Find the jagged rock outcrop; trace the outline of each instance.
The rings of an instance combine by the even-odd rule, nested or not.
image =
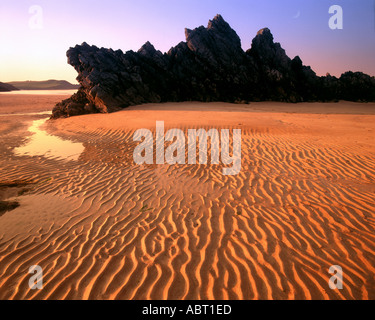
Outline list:
[[[361,73],[345,73],[339,78],[328,76],[319,78],[311,68],[304,65],[298,56],[293,59],[289,58],[279,43],[275,43],[271,31],[267,28],[260,30],[252,42],[251,48],[245,52],[241,46],[241,41],[237,34],[221,16],[217,15],[214,19],[209,21],[207,28],[202,26],[193,30],[185,29],[186,42],[181,42],[164,54],[156,50],[150,42],[146,42],[137,52],[131,51],[124,53],[120,50],[105,49],[83,43],[67,50],[68,63],[72,65],[78,73],[77,79],[81,86],[76,94],[56,105],[53,111],[53,118],[100,112],[112,112],[132,105],[173,101],[214,101],[237,102],[268,100],[292,102],[344,99],[359,101],[375,101],[375,78]]]

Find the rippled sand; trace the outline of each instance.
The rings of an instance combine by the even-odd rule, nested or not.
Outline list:
[[[31,180],[30,189],[15,198],[21,206],[0,216],[0,299],[375,299],[375,104],[342,103],[336,104],[299,104],[255,103],[247,106],[197,103],[146,105],[107,115],[92,115],[49,121],[44,127],[49,133],[84,145],[85,149],[78,159],[69,161],[39,156],[15,156],[12,150],[27,142],[27,129],[32,119],[24,116],[1,119],[0,134],[4,142],[0,147],[0,181]],[[134,130],[141,128],[155,129],[155,120],[164,120],[166,129],[215,128],[242,129],[242,170],[237,176],[222,176],[220,165],[134,165],[132,154],[135,144],[132,140]],[[30,291],[28,268],[39,264],[44,270],[44,289]],[[345,273],[343,290],[331,290],[328,285],[330,275],[327,270],[333,265],[340,265]]]

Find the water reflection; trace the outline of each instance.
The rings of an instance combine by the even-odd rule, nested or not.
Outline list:
[[[0,117],[3,116],[3,117],[14,116],[22,116],[43,115],[47,115],[51,116],[52,115],[51,111],[40,111],[42,112],[37,112],[19,113],[0,113]]]
[[[14,153],[19,156],[44,156],[50,158],[61,158],[71,160],[78,160],[79,156],[83,152],[84,148],[83,144],[74,142],[68,140],[64,140],[56,136],[53,136],[48,134],[40,128],[45,122],[49,118],[45,118],[33,121],[32,125],[29,129],[33,134],[27,144],[23,146],[14,149]]]

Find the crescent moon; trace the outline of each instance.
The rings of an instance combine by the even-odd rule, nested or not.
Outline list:
[[[298,11],[296,15],[292,17],[295,19],[299,18],[300,16],[300,11]]]

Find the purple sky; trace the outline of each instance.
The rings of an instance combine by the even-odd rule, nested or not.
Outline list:
[[[76,0],[72,1],[28,0],[0,0],[0,81],[62,79],[75,82],[76,73],[72,67],[67,64],[65,54],[68,48],[84,41],[90,44],[117,49],[137,51],[147,39],[158,49],[164,52],[184,40],[184,27],[193,28],[202,25],[207,26],[208,20],[220,13],[241,38],[244,50],[250,48],[252,39],[258,30],[264,27],[269,27],[276,41],[280,43],[290,57],[300,56],[305,65],[310,65],[318,75],[323,75],[327,72],[337,76],[346,71],[361,71],[375,76],[375,0],[211,0],[158,0],[116,1],[112,0],[100,1]],[[328,25],[330,5],[340,4],[344,13],[344,30],[331,30]],[[38,5],[42,10],[42,20],[34,19],[35,11],[29,13],[31,5]]]

